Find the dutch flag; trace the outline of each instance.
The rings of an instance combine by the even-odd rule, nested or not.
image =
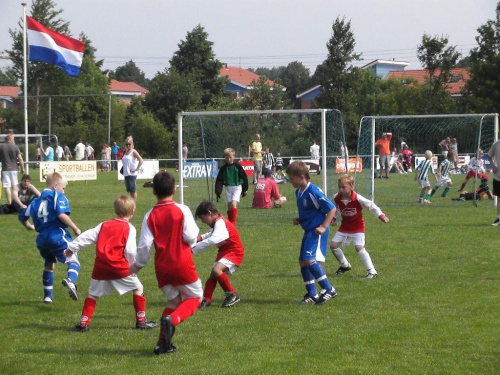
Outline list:
[[[47,28],[30,17],[26,17],[27,21],[29,52],[29,61],[37,61],[46,62],[55,65],[63,70],[70,76],[78,76],[82,63],[85,44],[81,41],[77,39],[60,34]]]

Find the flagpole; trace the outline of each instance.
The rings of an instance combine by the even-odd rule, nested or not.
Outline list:
[[[29,174],[29,165],[28,142],[28,96],[27,73],[27,48],[26,15],[26,7],[27,3],[22,3],[23,9],[23,62],[24,78],[24,112],[25,134],[25,156],[24,160],[26,165],[25,169],[27,174]]]

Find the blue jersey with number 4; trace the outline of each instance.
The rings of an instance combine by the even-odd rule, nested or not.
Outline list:
[[[60,228],[65,228],[68,226],[58,219],[59,214],[70,214],[69,202],[64,194],[53,190],[46,189],[42,192],[41,196],[34,199],[25,211],[21,212],[19,216],[21,221],[26,221],[30,217],[32,217],[33,223],[37,232],[41,233],[42,232],[54,230],[60,230]]]

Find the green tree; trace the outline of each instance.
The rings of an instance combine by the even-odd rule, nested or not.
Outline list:
[[[417,48],[417,56],[423,67],[427,70],[429,82],[432,88],[438,91],[447,85],[451,77],[450,70],[455,67],[461,54],[456,51],[456,47],[452,46],[448,46],[448,37],[440,36],[431,37],[425,33],[422,38],[422,43]]]
[[[363,99],[357,96],[357,92],[359,87],[360,74],[360,69],[353,67],[352,63],[360,59],[360,55],[354,52],[355,44],[354,34],[351,28],[351,23],[343,18],[337,17],[332,26],[332,35],[327,44],[328,55],[325,61],[317,67],[313,80],[323,86],[323,91],[316,101],[316,105],[321,108],[330,108],[340,110],[344,119],[344,124],[346,127],[346,135],[349,143],[355,142],[357,137],[357,128],[359,120],[359,114],[356,110],[356,101]]]
[[[291,104],[283,89],[283,87],[277,84],[271,86],[269,85],[265,76],[260,76],[259,81],[257,82],[252,82],[252,88],[241,100],[241,108],[248,110],[260,110],[283,109],[291,108]]]
[[[177,71],[180,75],[192,77],[191,79],[198,81],[201,91],[201,100],[204,106],[215,102],[219,96],[224,96],[224,88],[227,82],[226,77],[220,77],[220,70],[223,64],[217,60],[213,51],[213,42],[208,40],[208,34],[201,25],[197,25],[192,31],[188,33],[185,40],[181,41],[178,45],[179,49],[174,54],[170,62],[171,67]]]
[[[131,60],[124,65],[119,67],[114,71],[109,71],[109,77],[117,80],[121,82],[134,82],[143,87],[148,88],[149,83],[146,77],[144,72],[138,68],[134,61]]]
[[[279,83],[283,85],[286,89],[286,94],[288,98],[292,103],[296,103],[300,106],[300,101],[297,101],[296,95],[302,92],[311,87],[312,83],[309,69],[307,68],[301,63],[297,61],[293,61],[286,66],[281,72],[277,78]]]
[[[495,18],[492,20],[488,20],[485,24],[478,28],[478,35],[476,39],[478,46],[471,51],[470,56],[469,68],[470,78],[467,82],[464,94],[463,105],[466,110],[481,112],[498,112],[500,105],[500,1],[495,9]]]
[[[131,119],[131,126],[127,134],[131,134],[134,139],[134,143],[143,158],[164,158],[173,156],[172,150],[175,150],[175,146],[173,142],[173,137],[165,128],[161,123],[154,118],[153,114],[149,112],[141,113]]]
[[[0,86],[17,86],[17,79],[16,74],[13,68],[9,66],[9,68],[0,69]]]

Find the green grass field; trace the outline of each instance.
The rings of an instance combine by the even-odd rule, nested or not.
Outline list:
[[[134,312],[131,295],[104,297],[98,303],[90,332],[81,334],[69,331],[79,320],[93,265],[94,249],[89,247],[80,253],[82,269],[78,283],[80,298],[77,302],[71,300],[59,282],[66,275],[63,264],[56,265],[53,305],[44,305],[41,279],[43,264],[35,245],[36,232],[27,232],[14,215],[0,217],[0,244],[1,258],[0,319],[1,323],[0,374],[381,374],[500,374],[500,281],[498,241],[500,228],[490,226],[495,217],[495,209],[488,200],[475,208],[468,202],[441,207],[412,204],[401,206],[379,204],[391,221],[386,225],[365,211],[368,250],[379,273],[379,279],[364,280],[365,271],[351,244],[344,250],[354,270],[340,277],[332,277],[338,265],[331,252],[325,264],[326,271],[338,292],[338,297],[321,306],[302,305],[297,303],[305,293],[297,260],[303,230],[290,224],[296,212],[292,186],[285,185],[280,188],[290,203],[276,210],[251,210],[251,196],[242,199],[238,225],[246,251],[245,262],[230,279],[241,297],[241,302],[228,310],[220,307],[224,297],[220,288],[216,289],[213,307],[197,313],[177,328],[174,339],[178,352],[171,355],[154,356],[152,352],[159,331],[138,331],[134,329]],[[113,217],[112,201],[125,190],[112,173],[99,173],[97,181],[71,182],[66,190],[71,206],[73,219],[83,231]],[[154,277],[154,266],[151,262],[139,275],[145,287],[149,319],[158,321],[165,302]],[[406,194],[410,188],[416,198],[419,189],[409,175],[376,182],[387,192]],[[133,222],[139,233],[143,215],[156,203],[151,189],[139,187],[138,207]],[[194,258],[203,284],[209,274],[217,250],[213,249]],[[187,194],[192,211],[203,197],[202,193]],[[194,191],[198,181],[190,180],[186,184]],[[219,202],[219,209],[225,214],[225,206]],[[203,233],[208,228],[198,221]],[[455,185],[450,196],[457,196]]]

